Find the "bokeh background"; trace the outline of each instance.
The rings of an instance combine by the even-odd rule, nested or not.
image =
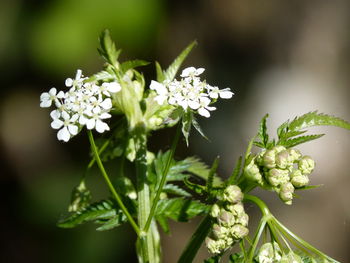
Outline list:
[[[266,112],[270,113],[269,129],[272,133],[279,124],[299,114],[315,110],[336,115],[350,121],[349,93],[350,77],[350,2],[346,0],[325,1],[229,0],[164,1],[160,0],[49,0],[1,0],[0,5],[0,74],[1,78],[0,119],[1,173],[0,262],[54,262],[80,262],[89,263],[136,262],[134,247],[135,237],[129,227],[121,228],[108,232],[95,232],[95,225],[86,225],[70,230],[56,228],[55,224],[60,215],[66,211],[69,202],[71,189],[79,182],[89,158],[87,138],[81,134],[66,144],[57,141],[55,132],[50,127],[49,111],[39,108],[39,95],[53,86],[63,89],[65,78],[73,76],[78,67],[88,75],[101,68],[102,62],[97,53],[97,37],[104,28],[109,28],[116,42],[123,50],[122,57],[127,59],[138,58],[150,61],[158,60],[164,67],[192,40],[200,42],[184,64],[206,68],[205,76],[209,83],[231,88],[235,93],[233,100],[220,102],[217,109],[209,120],[199,120],[211,143],[193,133],[190,149],[180,146],[177,156],[197,155],[210,164],[217,154],[221,156],[219,172],[224,177],[229,175],[237,158],[244,150],[250,138],[255,135],[259,120]],[[270,206],[276,216],[291,229],[315,246],[341,262],[350,262],[349,244],[350,240],[350,182],[349,177],[350,133],[336,128],[314,128],[314,132],[328,133],[325,137],[300,147],[303,153],[313,156],[318,165],[312,176],[312,184],[324,184],[322,188],[303,192],[291,207],[283,205],[273,193],[258,192]],[[163,241],[165,262],[175,262],[199,220],[195,220],[190,224],[173,223],[171,236],[164,236]],[[106,189],[97,172],[89,178],[88,185],[93,191],[96,200],[105,197]],[[155,146],[165,149],[169,148],[172,133],[161,132],[150,141]],[[253,226],[260,215],[253,207],[247,205]],[[153,67],[149,66],[143,70],[149,82],[155,74]],[[195,261],[200,262],[208,256],[203,248]]]

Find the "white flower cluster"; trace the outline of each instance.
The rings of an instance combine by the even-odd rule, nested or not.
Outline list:
[[[240,188],[235,185],[231,185],[226,188],[221,196],[220,195],[221,202],[213,205],[211,211],[211,215],[216,221],[213,225],[212,233],[212,237],[206,237],[206,245],[209,251],[214,254],[219,254],[223,252],[232,246],[237,241],[248,235],[249,230],[247,229],[249,218],[245,211],[242,203],[243,195]]]
[[[57,92],[56,88],[52,88],[47,92],[42,93],[40,97],[40,107],[45,108],[50,107],[54,104],[57,108],[50,113],[51,119],[52,117],[51,127],[58,130],[57,136],[58,140],[67,142],[72,137],[78,134],[79,130],[85,125],[89,130],[96,129],[97,132],[102,133],[107,130],[109,130],[109,126],[104,120],[112,117],[109,113],[112,107],[111,93],[115,93],[121,90],[120,84],[116,82],[104,82],[100,85],[96,82],[85,82],[86,78],[83,77],[81,70],[77,70],[75,79],[67,78],[64,85],[70,89],[66,92],[61,91]]]
[[[182,71],[181,75],[182,79],[179,81],[175,79],[169,83],[161,83],[151,80],[150,89],[156,91],[157,95],[155,98],[159,105],[163,105],[166,101],[168,104],[182,107],[185,111],[189,108],[197,112],[204,117],[210,117],[210,111],[217,109],[209,105],[220,97],[220,98],[227,99],[231,98],[233,95],[229,88],[220,90],[217,86],[212,86],[201,80],[198,76],[204,72],[204,68],[200,68],[188,67]]]
[[[303,261],[299,255],[290,250],[288,253],[284,253],[276,242],[270,243],[270,242],[262,245],[255,259],[258,263],[302,263]]]
[[[315,166],[314,160],[308,156],[302,156],[300,152],[296,149],[291,148],[287,149],[282,146],[276,146],[271,149],[262,152],[251,161],[245,168],[245,175],[250,179],[256,182],[261,186],[275,191],[278,193],[281,200],[288,205],[292,204],[294,190],[308,185],[309,181],[308,175],[312,172]]]

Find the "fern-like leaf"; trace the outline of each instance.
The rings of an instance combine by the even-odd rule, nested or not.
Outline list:
[[[128,61],[121,63],[120,68],[123,73],[124,73],[130,69],[133,69],[137,67],[144,66],[145,66],[149,64],[149,62],[142,60],[130,60],[132,61]]]
[[[312,135],[300,136],[292,139],[281,141],[278,144],[286,147],[287,148],[293,147],[297,145],[311,141],[319,138],[325,135],[323,134],[318,134],[316,135]]]
[[[111,38],[109,30],[105,29],[101,34],[99,38],[100,47],[98,50],[100,54],[110,65],[115,66],[118,64],[118,58],[121,52],[121,50],[117,50],[115,44]]]
[[[186,191],[178,186],[173,184],[166,184],[163,189],[163,193],[164,192],[171,194],[187,197],[191,197],[191,194]]]

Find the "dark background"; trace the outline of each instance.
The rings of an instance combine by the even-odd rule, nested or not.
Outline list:
[[[190,149],[186,149],[183,141],[176,156],[198,155],[209,164],[219,154],[221,158],[219,171],[224,177],[229,175],[238,156],[243,153],[250,138],[255,135],[259,120],[266,112],[270,113],[270,132],[287,119],[309,111],[317,110],[350,120],[349,96],[350,20],[350,2],[345,0],[331,1],[230,0],[174,1],[148,0],[81,0],[32,1],[18,0],[1,0],[0,5],[0,75],[1,79],[0,116],[1,173],[0,262],[82,262],[87,263],[136,262],[134,251],[135,238],[129,226],[108,232],[96,232],[91,224],[68,230],[56,228],[55,224],[60,215],[66,212],[72,188],[79,182],[89,158],[87,137],[82,133],[66,144],[57,141],[55,131],[50,128],[49,111],[39,108],[39,95],[53,86],[59,89],[64,88],[64,79],[74,76],[78,67],[88,75],[100,69],[102,64],[97,52],[97,37],[104,28],[109,28],[118,46],[123,49],[122,59],[158,60],[165,68],[190,41],[196,39],[199,43],[184,65],[206,68],[205,77],[209,83],[224,88],[229,87],[236,93],[232,100],[219,102],[217,111],[207,120],[201,119],[200,123],[212,142],[207,142],[196,134],[192,133]],[[291,207],[282,204],[273,193],[258,193],[266,200],[274,214],[291,229],[321,250],[342,262],[350,262],[349,245],[350,237],[349,174],[350,132],[334,128],[321,128],[312,130],[328,134],[317,142],[311,142],[300,148],[304,154],[310,155],[316,160],[317,168],[311,176],[312,184],[325,184],[320,189],[302,192]],[[164,262],[175,262],[198,221],[194,220],[192,224],[172,224],[172,236],[163,238]],[[105,197],[106,188],[96,170],[88,182],[96,200]],[[153,147],[169,148],[172,132],[162,132],[151,140]],[[152,65],[144,69],[148,83],[155,75]],[[248,204],[252,225],[258,220],[259,214]],[[208,256],[204,247],[196,262]]]

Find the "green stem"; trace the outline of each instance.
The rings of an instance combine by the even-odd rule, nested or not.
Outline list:
[[[255,237],[254,236],[253,244],[250,249],[248,255],[248,263],[252,262],[253,260],[254,254],[261,236],[261,233],[262,235],[264,229],[267,222],[267,220],[265,216],[263,216],[260,221],[259,224]]]
[[[198,228],[197,229],[192,236],[186,247],[182,253],[178,261],[178,263],[187,263],[192,262],[196,255],[204,240],[209,233],[211,229],[212,222],[211,217],[210,215],[207,215],[202,221]]]
[[[267,206],[261,199],[255,196],[247,194],[244,194],[244,200],[246,201],[250,201],[254,203],[259,207],[261,211],[264,216],[272,216],[272,215]]]
[[[122,201],[121,197],[119,195],[116,191],[107,174],[105,170],[101,160],[96,146],[95,143],[92,132],[88,129],[88,135],[91,146],[94,156],[102,175],[104,178],[112,194],[116,200],[118,204],[128,219],[131,225],[134,229],[137,235],[139,236],[140,234],[140,230],[125,206]]]
[[[143,231],[147,232],[153,219],[158,202],[164,186],[166,182],[166,178],[170,169],[171,163],[173,159],[176,148],[179,140],[181,130],[181,126],[182,125],[178,124],[176,132],[166,163],[166,165],[162,174],[162,177],[158,188],[154,199],[152,203],[152,205],[146,224]]]

